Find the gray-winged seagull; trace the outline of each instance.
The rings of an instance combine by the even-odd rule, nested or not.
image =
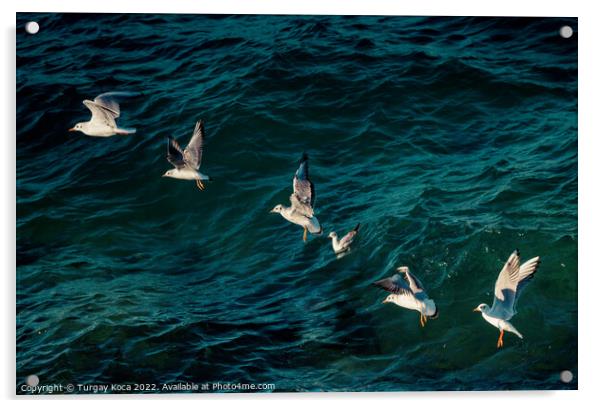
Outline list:
[[[140,95],[138,93],[124,92],[108,92],[97,96],[93,101],[88,100],[84,100],[83,103],[91,112],[92,116],[88,122],[82,122],[78,123],[68,131],[79,131],[89,136],[106,137],[116,135],[126,135],[135,133],[136,129],[117,128],[116,120],[120,115],[120,107],[117,99]]]
[[[491,308],[487,305],[483,303],[477,306],[474,310],[476,312],[481,312],[482,316],[486,321],[500,330],[497,346],[499,348],[503,346],[503,336],[505,331],[513,333],[522,339],[522,335],[509,321],[516,313],[516,303],[526,283],[532,279],[540,263],[540,257],[537,256],[520,265],[520,255],[518,249],[512,253],[499,274],[495,285],[493,306]]]
[[[350,249],[350,246],[357,234],[361,224],[357,224],[355,228],[346,234],[343,238],[339,239],[336,232],[330,232],[329,237],[332,241],[332,246],[335,254],[340,254]]]
[[[176,140],[170,137],[167,140],[167,159],[174,167],[174,169],[169,170],[164,173],[163,177],[167,177],[186,180],[195,180],[197,186],[200,190],[204,190],[205,186],[202,182],[204,180],[212,180],[209,176],[205,175],[198,171],[200,167],[202,157],[204,141],[204,125],[202,119],[196,122],[194,131],[186,149],[182,150],[180,146]]]
[[[392,293],[386,297],[382,303],[393,303],[401,307],[420,312],[420,324],[423,328],[428,318],[435,319],[438,317],[438,309],[433,300],[429,298],[422,284],[415,275],[411,274],[407,266],[403,266],[396,269],[403,274],[404,280],[400,274],[396,274],[389,278],[385,278],[372,284]]]
[[[308,160],[307,154],[303,153],[302,159],[293,179],[293,193],[290,197],[291,207],[285,207],[280,204],[276,205],[271,211],[273,213],[279,213],[287,220],[292,223],[302,226],[304,229],[303,240],[307,242],[307,232],[314,234],[322,234],[322,228],[318,220],[314,214],[315,193],[314,186],[309,177]]]

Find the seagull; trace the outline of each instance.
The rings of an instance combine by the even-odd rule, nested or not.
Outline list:
[[[315,193],[313,184],[309,178],[308,161],[308,155],[304,152],[298,169],[293,177],[293,193],[290,197],[291,207],[285,207],[279,203],[269,212],[274,213],[279,213],[287,220],[304,228],[303,241],[307,242],[307,232],[314,234],[322,234],[322,228],[318,220],[314,214]]]
[[[522,334],[508,321],[516,314],[515,305],[526,283],[532,279],[540,263],[540,257],[538,256],[531,259],[520,265],[520,254],[518,249],[511,254],[500,273],[495,284],[494,299],[492,308],[483,303],[478,305],[474,310],[476,312],[481,312],[482,316],[486,321],[500,330],[497,346],[498,349],[503,346],[503,336],[505,331],[513,333],[522,339]]]
[[[432,319],[436,319],[439,313],[434,301],[429,298],[422,284],[415,275],[411,274],[407,266],[401,266],[396,270],[404,275],[405,281],[400,274],[396,274],[389,278],[385,278],[372,284],[392,293],[386,297],[382,303],[394,303],[401,307],[420,312],[420,325],[424,327],[428,318]]]
[[[137,93],[125,92],[109,92],[98,95],[93,101],[88,100],[84,100],[83,104],[91,111],[92,115],[91,119],[87,122],[82,122],[78,123],[73,127],[69,129],[70,132],[74,131],[78,131],[90,136],[107,137],[115,135],[126,135],[135,133],[137,129],[118,128],[115,120],[120,116],[120,108],[117,99],[126,97],[130,97],[138,95]]]
[[[340,254],[350,249],[350,246],[354,239],[357,234],[361,224],[357,224],[355,228],[351,231],[347,233],[344,237],[339,240],[336,232],[332,231],[329,235],[329,239],[330,237],[332,241],[332,246],[335,254]]]
[[[201,182],[204,180],[212,180],[209,176],[203,174],[198,171],[200,167],[204,142],[204,125],[202,119],[196,122],[194,131],[186,149],[182,150],[180,146],[176,140],[170,137],[167,138],[167,159],[175,168],[164,172],[163,177],[168,177],[187,180],[195,180],[197,186],[200,190],[204,190],[206,186]]]

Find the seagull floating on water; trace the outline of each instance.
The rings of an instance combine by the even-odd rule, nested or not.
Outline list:
[[[116,135],[126,135],[135,133],[137,129],[117,128],[116,120],[120,115],[120,107],[117,99],[135,96],[140,94],[128,92],[108,92],[97,96],[93,101],[88,100],[84,100],[83,104],[91,111],[92,115],[91,119],[87,122],[82,122],[78,123],[68,131],[79,131],[89,136],[106,137]]]
[[[280,204],[276,205],[271,211],[273,213],[279,213],[287,220],[292,223],[302,226],[304,229],[303,240],[307,242],[307,232],[314,234],[322,234],[322,228],[318,220],[314,214],[315,193],[314,186],[309,177],[308,160],[308,155],[304,152],[298,169],[293,177],[293,193],[290,197],[291,207],[285,207]]]
[[[428,318],[435,319],[438,317],[438,309],[433,300],[429,298],[422,284],[415,275],[411,274],[407,266],[403,266],[396,269],[403,274],[404,280],[400,274],[396,274],[389,278],[385,278],[372,284],[392,293],[385,298],[382,303],[393,303],[401,307],[420,312],[420,325],[424,327]]]
[[[350,246],[354,239],[357,234],[361,224],[357,224],[357,226],[351,231],[347,233],[344,237],[339,240],[337,233],[333,231],[329,234],[329,238],[331,238],[332,242],[332,246],[335,254],[340,254],[350,249]]]
[[[522,290],[528,281],[532,279],[540,263],[540,257],[538,256],[531,259],[520,265],[520,255],[518,249],[512,253],[498,276],[495,286],[493,306],[491,308],[487,305],[483,303],[473,310],[476,312],[481,312],[482,316],[486,321],[500,330],[497,346],[497,348],[503,347],[503,336],[505,331],[513,333],[522,339],[522,335],[509,321],[516,313],[515,305]]]
[[[202,182],[204,180],[212,180],[209,176],[203,174],[198,171],[200,167],[202,157],[204,141],[204,125],[202,119],[196,122],[194,131],[186,149],[182,150],[180,146],[176,140],[170,137],[167,140],[167,159],[174,167],[174,169],[169,170],[164,173],[163,177],[169,177],[177,179],[190,180],[195,180],[197,186],[200,190],[204,190],[205,186]]]

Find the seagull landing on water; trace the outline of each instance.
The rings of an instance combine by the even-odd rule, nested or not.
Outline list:
[[[436,319],[439,313],[434,301],[429,298],[422,284],[417,277],[411,274],[407,266],[403,266],[396,269],[402,273],[405,280],[398,274],[393,275],[392,277],[383,279],[372,284],[383,289],[391,293],[382,303],[393,303],[401,307],[420,312],[420,325],[424,327],[428,318],[432,319]]]
[[[198,120],[196,124],[193,134],[186,148],[183,151],[175,139],[169,137],[167,141],[167,159],[175,168],[167,171],[163,176],[177,179],[190,180],[195,180],[197,186],[200,190],[204,190],[205,186],[202,182],[204,180],[211,180],[210,177],[199,172],[203,150],[204,140],[204,125],[202,120]]]
[[[308,160],[308,156],[304,152],[299,167],[294,176],[293,181],[293,193],[290,197],[291,207],[285,207],[280,204],[276,205],[271,211],[273,213],[279,213],[287,220],[292,223],[302,226],[304,229],[303,240],[307,242],[307,232],[314,234],[322,234],[322,228],[318,220],[315,216],[313,207],[315,202],[315,195],[314,186],[309,177]]]
[[[487,305],[483,303],[473,310],[476,312],[481,312],[482,316],[486,321],[500,330],[497,346],[497,348],[503,347],[503,336],[505,331],[513,333],[522,339],[522,335],[509,321],[516,313],[515,306],[519,296],[526,283],[532,279],[540,264],[540,260],[539,256],[531,259],[520,265],[520,255],[518,249],[512,253],[498,276],[495,286],[493,306],[491,308]]]
[[[329,237],[332,241],[332,246],[335,254],[340,254],[350,249],[351,244],[355,238],[357,234],[361,224],[357,224],[357,226],[351,231],[347,233],[344,237],[339,240],[337,233],[333,231],[329,235]]]
[[[126,135],[135,133],[136,129],[117,128],[116,120],[120,115],[120,109],[118,99],[131,97],[139,95],[138,93],[124,92],[108,92],[97,96],[93,101],[88,100],[84,100],[83,104],[91,111],[92,115],[91,119],[87,122],[82,122],[78,123],[68,131],[78,131],[90,136],[103,137],[107,137],[115,135]]]

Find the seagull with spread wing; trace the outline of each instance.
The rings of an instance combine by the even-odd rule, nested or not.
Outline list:
[[[108,92],[97,96],[93,101],[84,99],[83,103],[90,111],[92,115],[91,119],[87,122],[82,122],[78,123],[68,131],[79,131],[89,136],[106,137],[116,135],[126,135],[135,133],[136,129],[119,128],[116,123],[116,119],[120,116],[120,107],[118,101],[120,99],[139,95],[138,93],[124,92]]]
[[[328,236],[332,241],[332,246],[335,254],[340,254],[350,249],[350,247],[356,236],[359,230],[361,224],[357,224],[356,227],[340,239],[335,231],[332,231]]]
[[[205,175],[198,171],[200,167],[202,157],[204,141],[204,125],[202,120],[198,120],[196,124],[193,134],[186,148],[183,150],[175,139],[168,137],[167,142],[167,159],[175,168],[168,171],[162,176],[178,179],[189,180],[195,180],[197,186],[200,190],[204,190],[203,180],[212,180],[209,176]]]
[[[535,257],[520,265],[520,255],[517,248],[510,256],[500,273],[495,284],[493,307],[483,303],[477,306],[474,310],[476,312],[481,312],[482,316],[486,321],[500,330],[497,346],[499,348],[503,346],[503,336],[505,331],[513,333],[522,339],[522,335],[509,321],[516,313],[516,303],[524,287],[533,277],[540,263],[540,257]]]
[[[438,309],[433,300],[429,298],[422,284],[418,278],[410,272],[408,266],[403,266],[396,269],[404,275],[396,274],[389,278],[385,278],[372,284],[392,293],[386,297],[382,303],[393,303],[401,307],[420,312],[420,325],[424,327],[428,318],[435,319],[438,317]]]
[[[293,177],[293,193],[290,197],[291,207],[286,207],[280,204],[276,205],[271,211],[273,213],[279,213],[287,220],[292,223],[302,226],[304,229],[303,240],[307,242],[307,232],[314,234],[322,234],[322,228],[318,220],[314,215],[315,193],[314,186],[309,177],[308,155],[304,152],[298,169]]]

